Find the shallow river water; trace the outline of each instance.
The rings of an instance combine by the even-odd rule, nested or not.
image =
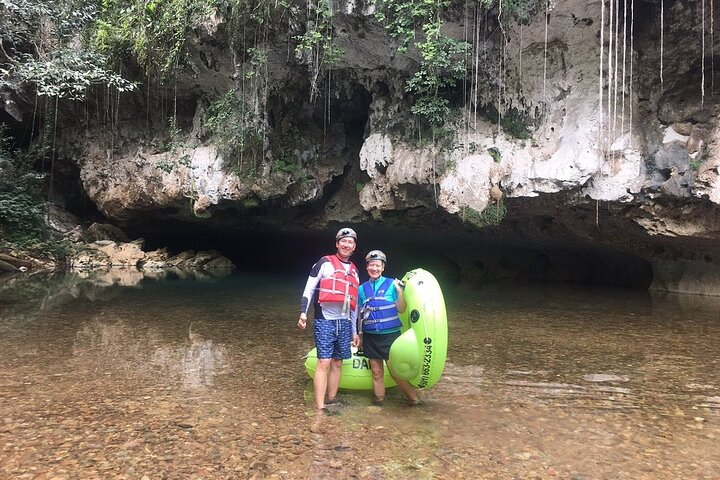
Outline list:
[[[720,479],[720,300],[567,286],[493,285],[482,288],[443,284],[449,316],[448,364],[438,385],[420,394],[424,404],[409,408],[392,389],[384,407],[371,406],[369,392],[341,392],[342,405],[331,415],[316,416],[302,358],[312,346],[311,332],[294,328],[304,279],[239,273],[223,278],[127,279],[120,274],[93,280],[69,276],[0,282],[0,479],[165,479],[306,478],[416,479]]]

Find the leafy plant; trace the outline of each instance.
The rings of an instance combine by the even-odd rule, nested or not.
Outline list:
[[[98,12],[95,5],[77,0],[61,0],[54,2],[46,2],[38,0],[0,0],[0,38],[6,59],[0,67],[0,86],[18,89],[28,83],[32,84],[39,95],[77,100],[84,99],[89,88],[94,85],[114,86],[119,91],[132,90],[135,85],[108,68],[108,58],[87,46],[80,49],[74,41],[82,39],[84,33],[93,26]]]
[[[511,107],[501,118],[500,123],[504,132],[516,138],[526,140],[531,138],[532,134],[529,127],[532,125],[532,121],[530,117],[527,113],[521,111],[514,107]]]
[[[495,147],[491,147],[487,149],[488,154],[493,158],[494,162],[499,163],[500,163],[502,159],[502,155],[499,149]]]
[[[30,55],[24,55],[20,61],[12,66],[7,74],[15,76],[21,83],[26,82],[34,84],[37,93],[42,96],[65,98],[73,100],[83,100],[92,85],[102,85],[113,86],[120,92],[134,89],[135,85],[105,68],[106,60],[103,56],[93,52],[80,52],[66,48],[62,48],[53,52],[52,57],[45,62],[34,58]]]
[[[470,207],[463,207],[460,213],[461,219],[463,222],[471,224],[478,228],[484,228],[490,226],[498,226],[504,218],[507,212],[507,208],[504,202],[500,201],[496,204],[487,205],[481,213]]]
[[[70,247],[66,241],[55,238],[44,222],[42,190],[45,175],[35,171],[32,166],[34,158],[13,148],[4,126],[0,123],[0,249],[9,248],[19,248],[45,256],[49,255],[59,259],[64,258]]]
[[[95,20],[97,13],[97,6],[92,2],[87,2],[80,0],[58,0],[50,2],[41,0],[0,0],[0,30],[5,52],[11,57],[27,52],[34,48],[38,54],[45,55],[48,49],[54,48],[63,41],[72,37]],[[42,36],[43,42],[35,41]]]
[[[143,67],[148,75],[156,75],[162,80],[168,80],[178,69],[189,65],[185,47],[189,32],[200,24],[216,7],[215,3],[207,0],[103,0],[92,43],[102,52],[110,54],[120,59],[132,54]]]
[[[540,7],[546,5],[546,0],[502,0],[502,8],[506,17],[511,17],[520,22],[528,23],[538,11]],[[500,0],[481,0],[489,5],[493,5],[499,3]]]
[[[267,64],[268,58],[267,52],[263,49],[255,47],[250,47],[252,48],[248,48],[247,52],[250,59],[248,63],[249,63],[252,68],[245,73],[245,77],[249,79],[254,77],[258,75],[259,69]]]
[[[376,17],[385,27],[390,34],[402,42],[398,50],[401,54],[407,52],[411,42],[415,39],[417,29],[421,27],[429,20],[438,16],[439,12],[449,6],[450,0],[424,1],[390,0],[376,0]]]
[[[451,0],[376,0],[376,17],[385,27],[389,34],[400,41],[399,52],[406,52],[413,44],[421,53],[421,62],[418,70],[406,84],[406,91],[413,95],[412,113],[433,126],[444,124],[449,110],[451,92],[467,76],[466,54],[470,46],[467,42],[453,39],[442,33],[443,22],[442,18],[452,4]],[[489,12],[501,22],[513,19],[524,22],[528,22],[544,3],[538,0],[477,0],[474,5]],[[525,123],[523,118],[512,115],[507,120],[506,130],[518,138],[529,138],[529,133],[520,126]]]
[[[274,170],[279,172],[288,173],[292,175],[298,174],[300,171],[300,167],[293,157],[291,152],[287,150],[283,150],[274,160],[273,165]]]
[[[406,91],[414,95],[414,102],[411,108],[412,113],[425,120],[431,126],[436,127],[444,123],[449,112],[449,100],[446,94],[466,77],[466,69],[464,56],[469,46],[467,42],[456,40],[446,36],[442,32],[443,23],[440,17],[441,10],[448,7],[450,0],[411,2],[399,0],[379,0],[377,6],[377,18],[383,23],[390,34],[401,41],[399,52],[406,52],[413,41],[421,54],[421,63],[419,69],[406,84]],[[416,29],[422,30],[422,41],[416,41]]]
[[[337,63],[344,54],[344,50],[334,43],[332,26],[330,22],[332,14],[330,0],[316,0],[315,5],[312,0],[307,5],[314,8],[314,18],[309,18],[305,34],[294,37],[298,42],[295,50],[297,55],[309,64],[310,70],[310,100],[311,102],[318,96],[318,82],[320,72],[328,66]]]
[[[262,152],[262,126],[246,105],[238,92],[234,90],[230,90],[224,95],[209,105],[205,125],[210,133],[214,135],[221,151],[229,157],[240,157],[249,150],[253,154]]]
[[[179,138],[182,131],[177,124],[177,117],[173,116],[168,118],[167,138],[163,145],[163,150],[174,154],[177,150],[183,146],[183,142],[179,141]]]

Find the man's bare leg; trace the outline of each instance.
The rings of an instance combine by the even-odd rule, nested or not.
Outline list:
[[[330,364],[328,378],[327,389],[327,398],[333,401],[336,397],[338,392],[341,375],[342,365],[342,359],[331,359]]]
[[[325,406],[325,395],[328,388],[329,379],[331,371],[331,359],[318,359],[317,365],[313,380],[314,393],[316,406],[317,409],[323,409]]]

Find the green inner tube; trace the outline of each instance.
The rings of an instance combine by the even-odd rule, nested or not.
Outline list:
[[[419,268],[406,273],[402,280],[405,284],[404,293],[408,308],[400,315],[402,323],[402,335],[392,344],[389,361],[392,373],[397,378],[407,380],[417,388],[430,388],[438,382],[445,367],[448,337],[446,308],[441,289],[435,277],[428,271]],[[351,358],[343,361],[340,387],[346,389],[367,390],[372,389],[372,376],[369,359],[354,354]],[[305,365],[309,376],[313,378],[317,363],[316,349],[312,349],[307,355]],[[384,379],[386,387],[396,386],[386,365]]]

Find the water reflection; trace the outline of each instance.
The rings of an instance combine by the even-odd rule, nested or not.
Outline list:
[[[179,377],[184,388],[193,389],[191,388],[209,387],[214,384],[214,377],[223,371],[228,365],[226,360],[228,348],[221,344],[217,344],[210,340],[204,339],[201,335],[192,331],[192,325],[190,325],[187,342],[180,346],[170,347],[164,346],[155,350],[151,359],[152,365],[161,367],[165,374],[171,377]]]
[[[169,344],[165,339],[163,332],[151,327],[139,330],[121,319],[96,318],[80,326],[72,347],[74,365],[92,365],[96,371],[108,375],[135,378],[145,377],[148,381],[157,378],[162,378],[170,384],[176,384],[187,389],[209,387],[214,384],[214,378],[227,368],[228,347],[212,340],[203,338],[202,334],[194,331],[190,323],[186,338]]]
[[[440,384],[422,394],[425,403],[418,408],[406,407],[397,391],[390,390],[384,408],[371,406],[369,392],[344,392],[335,416],[316,416],[301,359],[312,345],[311,334],[293,329],[303,279],[235,274],[223,279],[171,276],[160,281],[107,272],[101,275],[36,277],[26,285],[15,279],[0,286],[0,439],[0,478],[448,478],[616,478],[637,479],[716,478],[720,465],[716,450],[720,431],[720,324],[717,299],[550,286],[506,285],[474,289],[461,285],[445,289],[450,321],[448,364]]]

